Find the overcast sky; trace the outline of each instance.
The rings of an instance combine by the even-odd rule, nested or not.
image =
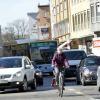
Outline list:
[[[37,12],[38,11],[37,7],[38,3],[43,4],[49,4],[49,0],[0,0],[0,25],[4,26],[8,23],[12,22],[13,20],[26,18],[27,17],[27,13],[30,12]]]

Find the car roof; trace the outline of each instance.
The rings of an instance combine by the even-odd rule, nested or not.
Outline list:
[[[62,51],[66,52],[64,51],[69,51],[67,52],[72,51],[83,51],[85,50],[75,49],[65,49]]]
[[[88,54],[86,58],[100,58],[100,56],[95,56],[97,55],[90,54],[89,56]]]
[[[20,58],[21,59],[25,57],[26,56],[10,56],[8,57],[0,57],[0,58],[5,59],[16,58]]]

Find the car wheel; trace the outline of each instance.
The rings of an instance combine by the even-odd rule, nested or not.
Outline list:
[[[43,79],[41,79],[39,83],[40,86],[43,86]]]
[[[27,91],[28,89],[28,85],[27,80],[28,79],[24,78],[23,83],[21,87],[19,87],[19,91]]]
[[[76,80],[76,84],[79,85],[81,84],[79,80]]]
[[[36,90],[37,85],[36,82],[36,77],[31,84],[31,88],[32,90]]]
[[[100,93],[100,87],[99,85],[98,90]]]
[[[0,89],[0,91],[4,91],[6,89]]]
[[[86,86],[85,79],[84,81],[84,76],[82,76],[81,79],[81,84],[84,86]]]
[[[76,78],[76,84],[79,85],[81,84],[79,75],[77,73]]]

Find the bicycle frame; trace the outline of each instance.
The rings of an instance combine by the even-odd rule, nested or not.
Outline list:
[[[59,87],[58,85],[59,96],[61,96],[62,98],[63,94],[64,82],[64,71],[60,71],[59,76]]]

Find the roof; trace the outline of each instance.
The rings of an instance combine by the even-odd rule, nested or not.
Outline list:
[[[15,43],[19,44],[23,44],[33,42],[37,40],[29,39],[20,39],[15,41],[17,42]]]
[[[51,5],[46,4],[48,5],[40,5],[39,3],[38,7],[49,7]]]

